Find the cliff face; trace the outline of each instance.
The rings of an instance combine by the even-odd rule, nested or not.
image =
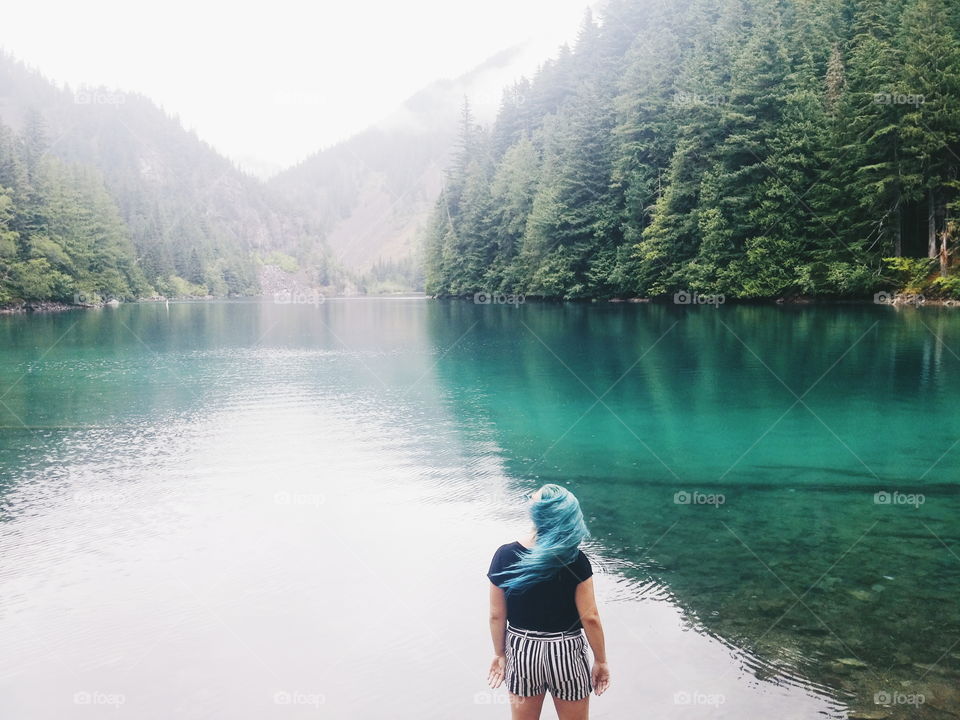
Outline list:
[[[335,286],[329,285],[318,285],[308,272],[301,270],[294,272],[287,272],[277,266],[264,265],[259,268],[258,275],[260,294],[263,298],[282,304],[321,304],[326,298],[336,295],[355,295],[359,294],[356,284],[347,279]]]

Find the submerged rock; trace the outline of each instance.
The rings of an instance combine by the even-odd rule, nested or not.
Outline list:
[[[851,668],[845,666],[838,662],[834,661],[826,664],[826,668],[831,671],[839,675],[849,675],[851,672]]]
[[[757,610],[764,614],[780,614],[788,608],[788,604],[786,600],[782,599],[761,599],[756,604]]]
[[[834,586],[841,582],[840,578],[833,576],[825,576],[820,580],[819,585],[828,590],[832,590]]]
[[[894,659],[895,665],[900,666],[908,666],[912,664],[912,658],[908,655],[902,652],[898,652],[894,654]]]

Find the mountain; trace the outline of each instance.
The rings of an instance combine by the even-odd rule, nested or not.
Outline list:
[[[365,276],[365,286],[372,288],[402,288],[423,287],[417,252],[427,220],[442,189],[445,171],[455,148],[459,118],[465,101],[474,107],[477,118],[493,121],[504,90],[536,66],[533,47],[518,46],[499,53],[468,73],[458,78],[438,81],[417,93],[387,118],[355,136],[319,152],[269,180],[268,187],[294,207],[296,211],[322,230],[335,261],[354,273]]]
[[[423,278],[418,252],[426,222],[443,187],[445,170],[455,147],[458,115],[467,101],[480,119],[493,120],[504,88],[535,66],[540,48],[523,46],[502,51],[466,75],[433,83],[374,126],[264,181],[249,175],[144,96],[97,87],[60,87],[9,55],[0,54],[0,301],[118,297],[252,294],[277,291],[285,282],[337,292],[422,289]],[[80,211],[96,215],[80,223]],[[108,230],[91,230],[94,221]]]
[[[504,106],[491,129],[465,117],[444,192],[431,217],[425,253],[427,293],[461,296],[483,291],[567,299],[676,295],[683,301],[698,297],[763,298],[808,295],[864,297],[885,288],[960,297],[960,277],[953,271],[953,246],[960,238],[960,6],[944,0],[685,0],[665,5],[656,0],[608,0],[598,22],[587,19],[571,52],[562,53]]]
[[[304,279],[312,285],[342,287],[344,278],[330,262],[321,230],[255,179],[247,175],[144,96],[98,88],[60,88],[6,53],[0,56],[0,168],[0,187],[6,188],[0,206],[0,281],[7,283],[0,296],[66,300],[78,293],[130,297],[157,292],[169,295],[252,294],[259,291],[258,273],[265,262],[306,267]],[[97,270],[106,258],[97,235],[89,236],[71,222],[78,208],[90,209],[93,194],[104,208],[98,221],[109,225],[114,249],[125,257],[123,269]],[[42,274],[47,270],[58,273],[54,286],[16,281],[17,276]],[[87,197],[65,202],[64,192]],[[105,257],[92,262],[91,253]]]

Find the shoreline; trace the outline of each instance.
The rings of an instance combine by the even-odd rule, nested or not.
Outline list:
[[[898,300],[896,296],[889,296],[891,300],[882,302],[869,298],[848,298],[803,296],[770,298],[725,298],[720,302],[675,302],[668,296],[617,298],[587,298],[567,300],[553,297],[523,297],[523,301],[508,303],[475,303],[480,304],[525,304],[529,301],[544,304],[574,303],[581,304],[648,304],[685,306],[754,305],[798,306],[827,305],[881,305],[895,307],[960,307],[960,300],[943,298],[923,298],[918,301],[915,295],[906,294],[907,300]],[[204,297],[146,298],[121,303],[116,301],[93,304],[77,304],[58,301],[32,301],[9,304],[0,306],[0,315],[42,314],[75,310],[99,309],[127,304],[141,304],[165,302],[202,302],[244,299],[248,300],[265,299],[266,295],[224,297],[208,296]],[[455,300],[466,301],[472,299],[473,295],[424,295],[419,292],[384,294],[361,294],[342,297],[385,298],[416,295],[435,300]]]
[[[180,303],[194,302],[196,303],[233,300],[266,300],[271,298],[270,294],[254,295],[209,296],[156,297],[144,298],[128,301],[110,301],[98,303],[71,303],[51,300],[33,301],[25,301],[0,305],[0,316],[9,315],[42,314],[78,310],[102,309],[106,307],[117,307],[130,304],[147,304],[171,302]],[[395,298],[418,297],[431,298],[420,291],[374,294],[332,295],[317,294],[325,299],[348,298]]]
[[[60,301],[44,300],[40,301],[27,301],[0,305],[0,315],[28,314],[61,312],[73,310],[99,309],[126,304],[118,301],[110,301],[99,303],[68,303]],[[147,303],[164,302],[168,298],[145,298],[134,301],[131,303]]]
[[[510,304],[517,305],[531,302],[548,304],[555,303],[598,304],[645,304],[691,306],[748,305],[804,306],[817,305],[880,305],[898,307],[922,307],[926,306],[943,307],[960,307],[960,299],[940,298],[929,298],[907,293],[883,294],[891,300],[880,301],[870,297],[827,297],[805,296],[754,298],[724,298],[720,301],[688,302],[677,302],[669,295],[648,297],[610,298],[588,298],[566,299],[557,297],[535,296],[527,297],[517,293],[512,296],[524,298],[520,301],[488,302],[474,302],[478,304]],[[439,295],[427,296],[431,299],[446,300],[471,300],[475,295]]]

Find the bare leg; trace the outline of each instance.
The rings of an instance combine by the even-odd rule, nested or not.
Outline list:
[[[546,692],[536,696],[528,697],[517,696],[512,693],[508,693],[511,707],[511,716],[512,720],[539,720]]]
[[[580,700],[574,701],[562,700],[555,697],[553,699],[559,720],[588,720],[589,712],[589,704],[590,696],[588,695]]]

